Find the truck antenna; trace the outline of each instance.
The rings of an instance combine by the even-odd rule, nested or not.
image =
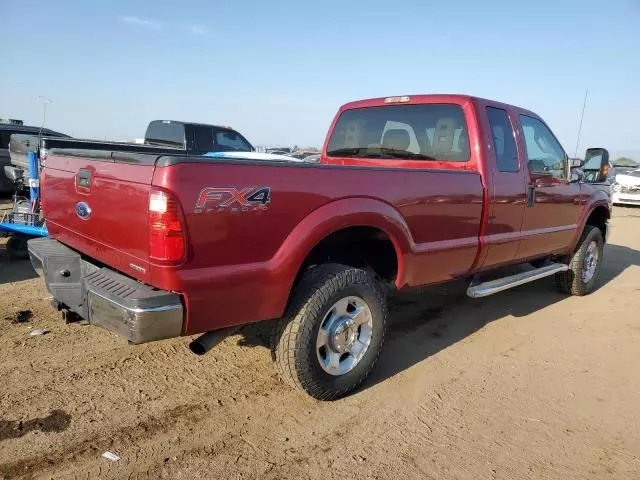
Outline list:
[[[588,93],[588,89],[585,90],[585,95],[583,105],[582,112],[580,117],[579,128],[576,144],[574,155],[574,158],[576,158],[579,145],[584,115],[587,99]]]
[[[41,95],[37,98],[43,102],[43,119],[41,127],[38,135],[41,136],[46,123],[46,115],[47,105],[53,103],[53,100],[49,99],[44,96]]]

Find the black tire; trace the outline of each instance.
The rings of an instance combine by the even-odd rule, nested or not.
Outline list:
[[[351,393],[361,385],[371,372],[377,361],[383,345],[386,330],[388,314],[385,295],[374,275],[364,270],[337,264],[325,264],[313,268],[305,273],[298,285],[284,317],[278,321],[271,338],[272,355],[277,371],[285,382],[302,389],[314,398],[322,400],[334,400]],[[318,332],[330,309],[337,301],[349,296],[356,296],[363,300],[371,313],[372,325],[372,332],[369,346],[360,360],[350,371],[341,375],[331,375],[322,368],[318,359],[316,343]]]
[[[591,225],[586,225],[578,243],[578,247],[570,259],[568,271],[555,274],[556,286],[559,292],[579,296],[587,295],[593,291],[598,279],[602,261],[604,243],[602,233],[599,228]],[[595,272],[589,281],[583,281],[583,273],[585,265],[585,258],[589,246],[592,242],[596,243],[598,255]]]
[[[6,243],[6,248],[10,259],[18,259],[23,260],[29,258],[27,241],[26,237],[19,235],[9,237]]]

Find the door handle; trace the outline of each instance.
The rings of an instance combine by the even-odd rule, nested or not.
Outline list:
[[[531,184],[527,186],[527,207],[532,207],[535,205],[535,201],[536,195],[535,185]]]

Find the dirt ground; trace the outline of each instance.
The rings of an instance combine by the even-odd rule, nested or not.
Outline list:
[[[26,261],[10,261],[0,244],[0,478],[199,478],[426,479],[640,479],[640,209],[616,207],[599,289],[589,297],[569,298],[555,293],[550,279],[480,300],[467,299],[459,285],[435,289],[419,302],[398,301],[393,307],[389,339],[375,373],[362,390],[348,398],[332,403],[319,403],[286,386],[275,376],[266,342],[267,324],[247,327],[202,358],[189,353],[187,337],[132,347],[105,330],[76,324],[65,325],[49,305],[49,295]],[[113,462],[100,457],[104,451],[116,452],[121,460]],[[47,329],[45,336],[28,336],[32,329]]]

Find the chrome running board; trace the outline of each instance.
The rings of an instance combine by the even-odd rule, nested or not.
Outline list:
[[[472,298],[481,298],[524,284],[561,272],[569,270],[569,266],[561,263],[552,263],[552,264],[529,271],[481,283],[475,285],[472,283],[467,290],[467,295]]]

